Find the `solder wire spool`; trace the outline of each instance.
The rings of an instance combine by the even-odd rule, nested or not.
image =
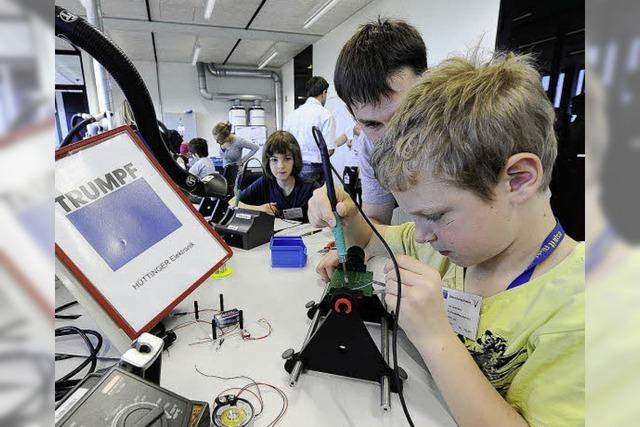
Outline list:
[[[249,427],[253,426],[254,414],[254,409],[250,402],[241,398],[234,398],[232,403],[228,402],[226,396],[222,396],[215,400],[218,405],[214,409],[212,418],[213,422],[216,427]]]
[[[233,273],[233,269],[232,268],[228,263],[224,263],[221,267],[212,274],[211,277],[217,279],[224,278],[229,276]]]

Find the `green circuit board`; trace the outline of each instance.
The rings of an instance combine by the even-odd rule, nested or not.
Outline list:
[[[349,289],[357,289],[363,292],[364,296],[371,296],[373,293],[373,287],[372,283],[373,279],[373,272],[365,271],[367,272],[347,272],[347,276],[349,283]],[[344,273],[341,269],[335,271],[331,279],[330,291],[331,290],[344,287],[344,279],[343,281]]]

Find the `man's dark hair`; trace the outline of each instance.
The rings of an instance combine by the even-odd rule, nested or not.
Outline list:
[[[317,76],[312,76],[307,82],[305,88],[307,97],[316,97],[320,95],[329,88],[329,84],[323,77]]]
[[[359,29],[344,45],[337,60],[334,75],[334,82],[337,94],[347,105],[349,109],[356,104],[379,103],[382,98],[390,96],[393,92],[388,83],[388,79],[401,69],[407,66],[418,75],[422,74],[427,68],[427,54],[425,44],[419,32],[412,26],[403,21],[384,19],[379,17],[378,20],[362,25]]]
[[[276,179],[271,172],[269,163],[272,156],[276,154],[286,155],[289,154],[293,157],[294,163],[292,175],[297,178],[302,170],[303,163],[300,146],[295,137],[290,133],[286,131],[276,131],[270,135],[263,149],[263,156],[262,160],[265,174],[268,179]]]
[[[189,141],[188,146],[190,152],[197,155],[202,158],[208,156],[208,145],[205,139],[197,137],[199,138],[194,138]]]

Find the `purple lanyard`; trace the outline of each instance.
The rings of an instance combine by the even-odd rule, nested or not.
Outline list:
[[[565,235],[565,232],[557,219],[556,224],[554,228],[545,239],[539,251],[529,266],[517,277],[510,284],[507,289],[511,289],[528,282],[530,279],[536,266],[545,260],[557,247],[563,239]]]

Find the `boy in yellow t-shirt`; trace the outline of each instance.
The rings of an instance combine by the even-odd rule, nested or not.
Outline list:
[[[420,352],[459,426],[509,426],[513,425],[568,426],[584,424],[584,246],[565,234],[551,211],[548,188],[558,147],[553,129],[554,113],[528,56],[498,55],[482,65],[462,58],[453,58],[426,72],[396,112],[384,137],[376,143],[371,160],[380,183],[392,192],[401,207],[413,217],[414,223],[392,226],[376,226],[397,256],[402,286],[400,325]],[[347,194],[338,189],[337,213],[343,217],[347,244],[364,247],[369,256],[386,253],[358,212]],[[309,221],[316,226],[336,225],[323,187],[315,192],[309,203]],[[385,265],[388,307],[395,308],[398,283],[392,263]],[[337,256],[331,252],[319,263],[317,270],[327,281],[337,266]]]

